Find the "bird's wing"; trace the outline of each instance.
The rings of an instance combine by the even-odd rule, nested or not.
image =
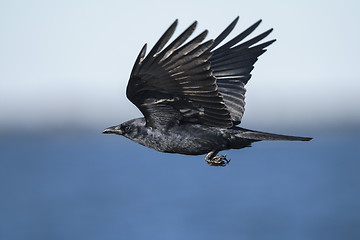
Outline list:
[[[265,52],[265,48],[274,42],[275,40],[268,41],[261,44],[255,45],[271,33],[272,29],[265,32],[245,42],[239,43],[257,28],[261,21],[260,20],[228,42],[212,51],[213,54],[210,59],[213,75],[217,78],[218,91],[223,97],[225,104],[231,115],[231,118],[235,126],[240,123],[244,112],[245,100],[245,86],[251,77],[250,73],[254,67],[253,66],[259,56]],[[211,46],[211,50],[215,48],[218,44],[224,40],[233,29],[238,21],[238,16],[215,40],[213,45]]]
[[[197,23],[196,21],[164,49],[163,48],[172,36],[177,25],[177,19],[166,31],[151,50],[145,58],[146,48],[146,44],[142,49],[134,65],[127,88],[127,96],[130,101],[138,107],[145,117],[147,125],[156,128],[166,128],[172,125],[182,122],[191,122],[225,128],[231,127],[233,125],[230,114],[226,107],[223,99],[217,90],[216,80],[210,68],[211,64],[209,60],[211,56],[210,48],[213,44],[213,40],[203,42],[207,34],[206,30],[184,45],[184,43],[193,32]]]

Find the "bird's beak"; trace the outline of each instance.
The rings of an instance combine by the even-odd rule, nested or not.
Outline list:
[[[105,134],[115,134],[122,135],[123,133],[123,132],[120,128],[119,126],[114,126],[112,127],[111,127],[104,129],[102,133]]]
[[[109,128],[105,129],[104,129],[102,133],[104,134],[108,134],[113,133],[113,129]]]

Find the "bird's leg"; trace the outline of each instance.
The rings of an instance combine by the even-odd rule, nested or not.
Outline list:
[[[206,155],[205,159],[208,164],[212,166],[221,166],[223,167],[227,165],[230,161],[230,158],[229,161],[226,157],[226,153],[225,155],[217,155],[218,152],[220,152],[215,150],[210,152]]]

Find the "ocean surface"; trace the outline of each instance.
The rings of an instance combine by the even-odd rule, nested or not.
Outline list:
[[[360,129],[348,131],[325,131],[312,134],[313,140],[309,142],[260,142],[247,149],[224,151],[232,161],[227,167],[211,167],[206,164],[203,156],[188,156],[160,153],[136,144],[120,136],[100,134],[96,132],[54,133],[0,133],[0,239],[9,240],[41,240],[84,239],[88,240],[151,239],[191,240],[200,239],[277,239],[295,240],[328,239],[360,239]]]

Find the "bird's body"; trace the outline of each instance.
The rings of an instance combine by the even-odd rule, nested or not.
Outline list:
[[[224,150],[225,149],[229,149],[229,129],[219,129],[214,127],[197,124],[192,124],[186,123],[181,125],[177,125],[167,130],[163,129],[150,128],[146,127],[146,122],[144,118],[139,118],[126,122],[126,125],[131,126],[128,133],[125,129],[124,136],[141,145],[146,146],[161,152],[172,153],[177,153],[189,155],[198,155],[205,154],[214,149]]]
[[[280,135],[249,130],[235,126],[240,123],[244,111],[245,85],[251,77],[250,73],[258,57],[267,50],[263,49],[271,44],[276,40],[273,40],[253,46],[268,35],[273,30],[271,29],[245,42],[238,44],[253,31],[259,25],[259,21],[223,45],[213,50],[232,30],[239,19],[237,17],[215,40],[203,41],[207,34],[206,30],[190,41],[184,44],[195,29],[196,23],[194,23],[164,49],[163,49],[175,30],[178,21],[175,21],[163,35],[145,58],[146,44],[142,49],[134,65],[127,88],[127,96],[140,110],[145,117],[131,120],[116,126],[105,129],[103,133],[111,133],[122,135],[135,142],[162,152],[194,155],[207,154],[205,159],[210,165],[223,166],[228,163],[226,156],[216,155],[219,151],[231,149],[239,149],[250,146],[254,142],[264,140],[294,140],[307,141],[311,138]]]
[[[145,118],[138,118],[125,123],[134,126],[129,133],[125,132],[123,135],[135,142],[161,152],[186,154],[187,155],[198,155],[205,154],[213,150],[219,150],[219,151],[232,148],[231,142],[233,129],[222,129],[214,127],[197,124],[191,124],[187,123],[175,126],[167,130],[148,128],[146,126]]]
[[[233,149],[240,149],[246,147],[250,147],[251,143],[263,140],[308,140],[308,138],[282,135],[254,131],[234,126],[230,128],[220,128],[198,124],[185,123],[183,124],[174,126],[169,129],[157,129],[146,127],[146,120],[143,118],[138,118],[126,122],[121,125],[125,126],[120,130],[122,135],[131,140],[139,144],[143,145],[161,152],[172,153],[176,153],[188,155],[200,155],[208,153],[212,151],[219,151]]]

